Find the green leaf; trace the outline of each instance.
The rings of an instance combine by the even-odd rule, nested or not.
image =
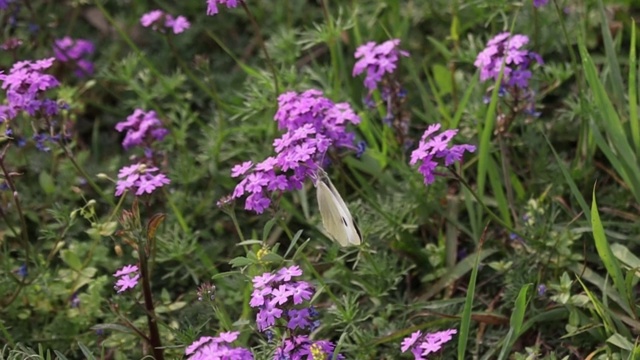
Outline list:
[[[629,297],[626,289],[624,276],[622,274],[620,264],[613,254],[613,253],[608,242],[600,219],[596,201],[595,187],[594,185],[591,213],[591,222],[594,240],[597,252],[614,284],[623,301],[628,301]],[[629,315],[634,315],[630,313]]]
[[[83,343],[79,342],[78,341],[78,345],[80,349],[84,355],[86,360],[96,360],[95,356],[93,354]]]
[[[245,257],[237,257],[229,261],[230,264],[233,268],[247,266],[253,263],[252,261]]]
[[[45,194],[50,195],[56,192],[56,187],[52,177],[51,176],[48,172],[42,171],[44,172],[40,172],[39,177],[39,183],[42,189],[45,193]]]
[[[79,272],[82,270],[82,262],[76,253],[69,249],[65,249],[60,251],[60,256],[63,261],[72,269]]]
[[[515,303],[515,307],[510,320],[510,328],[508,332],[501,352],[499,356],[499,360],[505,359],[521,332],[527,305],[527,300],[528,292],[531,287],[531,284],[526,284],[521,288]]]
[[[434,80],[439,90],[441,96],[450,94],[453,90],[452,77],[451,71],[448,68],[441,64],[436,64],[432,66],[432,71],[434,75]]]

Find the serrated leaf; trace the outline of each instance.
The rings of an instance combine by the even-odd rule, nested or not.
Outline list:
[[[60,251],[60,256],[63,261],[72,269],[79,272],[82,270],[82,262],[78,256],[77,254],[76,254],[72,251],[68,249],[65,249]]]
[[[56,192],[56,187],[52,177],[51,176],[48,172],[40,172],[39,177],[39,183],[45,194],[50,195]]]

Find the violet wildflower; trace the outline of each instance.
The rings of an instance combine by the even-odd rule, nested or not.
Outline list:
[[[6,10],[9,6],[9,4],[13,2],[13,0],[0,0],[0,10]]]
[[[507,31],[497,35],[487,42],[487,47],[479,53],[474,63],[475,66],[480,69],[480,80],[485,81],[489,79],[497,80],[499,76],[504,61],[504,67],[502,81],[502,85],[512,87],[527,88],[529,80],[532,75],[530,68],[532,61],[543,64],[542,58],[537,53],[522,49],[530,40],[527,36],[518,34],[512,35]]]
[[[278,360],[289,359],[333,359],[333,351],[335,347],[331,342],[323,340],[317,341],[310,339],[308,335],[318,327],[319,323],[316,319],[319,315],[314,307],[301,307],[303,303],[310,300],[315,290],[311,284],[296,278],[302,275],[302,271],[298,266],[294,265],[289,267],[281,269],[274,273],[269,272],[256,276],[252,280],[254,287],[249,306],[259,309],[256,319],[258,330],[267,334],[268,338],[272,338],[274,333],[271,329],[276,328],[286,329],[285,336],[276,350],[274,358]],[[343,355],[338,355],[337,359],[344,359]]]
[[[306,178],[311,178],[320,166],[325,153],[331,147],[341,148],[345,147],[354,148],[355,135],[347,130],[347,124],[358,124],[360,119],[347,103],[334,103],[323,96],[320,90],[309,90],[302,93],[288,92],[281,94],[278,99],[279,107],[274,117],[279,128],[288,131],[273,142],[275,156],[271,156],[259,163],[245,162],[232,168],[232,177],[245,176],[236,186],[231,197],[237,199],[248,193],[244,208],[261,214],[271,203],[270,193],[300,189]]]
[[[204,336],[195,341],[185,349],[185,354],[189,360],[231,359],[236,360],[253,360],[253,354],[247,349],[240,347],[232,347],[230,344],[238,338],[239,332],[224,332],[216,337],[212,337]]]
[[[170,183],[170,179],[162,173],[158,173],[159,169],[156,167],[148,166],[142,163],[139,163],[124,167],[119,170],[115,194],[116,196],[120,196],[126,191],[134,192],[135,196],[140,196],[146,193],[150,194],[157,189]]]
[[[403,353],[410,350],[413,355],[415,360],[425,360],[427,355],[434,353],[440,350],[444,344],[448,342],[452,339],[453,335],[457,333],[457,329],[451,329],[432,333],[428,333],[424,336],[420,330],[413,333],[408,337],[404,339],[401,345],[401,350]]]
[[[122,121],[116,124],[115,129],[120,132],[126,131],[125,137],[122,143],[124,149],[127,150],[135,146],[143,146],[150,147],[154,141],[160,141],[164,139],[168,133],[168,131],[159,120],[155,111],[150,111],[146,112],[140,109],[135,109],[133,113],[127,117],[126,121]]]
[[[73,39],[67,36],[63,38],[55,40],[54,45],[54,54],[56,59],[62,62],[70,62],[76,67],[75,74],[80,77],[91,75],[94,71],[94,65],[86,58],[95,52],[95,46],[91,41],[83,39]]]
[[[179,34],[190,28],[190,22],[183,16],[179,16],[175,17],[160,10],[153,10],[142,15],[140,22],[143,27],[150,27],[154,30],[164,32],[165,28],[170,28],[174,34]]]
[[[53,58],[31,61],[29,60],[16,62],[10,69],[8,74],[0,73],[1,88],[6,91],[7,105],[0,105],[0,122],[14,119],[22,110],[31,116],[41,115],[46,116],[52,116],[57,114],[58,109],[56,101],[44,98],[44,93],[48,90],[59,86],[59,82],[54,76],[43,73],[43,71],[51,67],[55,59]]]
[[[549,3],[547,2],[550,0],[533,0],[533,6],[537,8],[545,5]]]
[[[397,66],[400,56],[406,57],[410,54],[406,51],[399,49],[400,39],[393,39],[384,42],[378,45],[374,42],[369,42],[358,47],[354,55],[358,60],[354,66],[352,74],[354,77],[361,74],[366,71],[366,77],[363,84],[370,90],[374,90],[378,83],[382,81],[384,75],[393,73]]]
[[[114,286],[118,293],[121,293],[136,286],[138,282],[140,277],[139,270],[137,265],[127,265],[116,271],[113,276],[118,279]]]
[[[418,170],[424,177],[424,182],[427,186],[435,181],[435,168],[439,165],[438,160],[441,160],[444,166],[450,166],[455,162],[461,160],[465,151],[470,152],[475,152],[475,146],[466,144],[449,146],[449,144],[458,131],[457,129],[452,129],[446,130],[436,136],[435,133],[441,128],[441,124],[432,124],[427,129],[420,140],[418,148],[411,153],[410,165],[414,165],[420,163]]]
[[[207,0],[207,9],[206,14],[210,16],[216,15],[219,11],[218,9],[218,5],[224,5],[228,8],[236,8],[241,0]]]

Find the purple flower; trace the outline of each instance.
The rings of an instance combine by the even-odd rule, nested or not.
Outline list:
[[[533,0],[533,6],[537,8],[545,5],[549,3],[547,2],[550,0]]]
[[[378,45],[374,42],[369,42],[358,47],[354,55],[356,59],[359,59],[354,66],[352,73],[354,77],[361,74],[366,71],[366,76],[363,84],[370,90],[376,89],[377,85],[382,79],[385,74],[391,74],[395,71],[400,56],[409,57],[409,52],[399,49],[400,39],[392,39]]]
[[[115,129],[119,132],[127,131],[125,137],[122,143],[124,149],[127,150],[135,146],[139,146],[150,147],[154,141],[160,141],[164,139],[168,133],[168,129],[164,128],[162,122],[159,120],[155,111],[150,111],[146,112],[141,109],[135,109],[133,113],[127,117],[126,121],[122,121],[116,124]]]
[[[451,166],[455,161],[461,161],[464,151],[475,152],[475,146],[466,144],[449,146],[449,144],[459,130],[446,130],[436,136],[435,133],[441,128],[441,124],[432,124],[427,128],[422,137],[417,148],[411,153],[410,165],[420,164],[418,171],[424,175],[424,182],[427,186],[435,181],[435,168],[439,165],[437,160],[442,160],[443,166]]]
[[[136,196],[140,196],[146,193],[150,194],[157,189],[169,184],[171,180],[161,173],[156,173],[160,170],[156,167],[150,167],[142,163],[138,163],[120,168],[118,175],[118,180],[116,184],[115,196],[120,196],[126,191],[134,192]]]
[[[62,62],[70,62],[75,66],[77,75],[81,77],[92,74],[94,70],[93,64],[85,58],[94,53],[95,47],[92,42],[84,39],[73,39],[67,36],[63,38],[55,40],[53,48],[54,48],[54,55],[56,59]]]
[[[479,53],[474,63],[475,66],[480,69],[480,80],[485,81],[490,79],[497,80],[504,65],[502,83],[504,86],[524,88],[528,88],[528,82],[531,77],[530,67],[533,61],[542,64],[542,58],[536,53],[521,48],[529,42],[528,36],[518,34],[512,35],[507,31],[496,36],[487,42],[487,47]]]
[[[195,341],[185,349],[185,354],[189,360],[208,360],[212,359],[229,360],[253,360],[253,356],[250,350],[240,347],[232,347],[230,344],[238,338],[240,332],[223,332],[217,337],[212,337],[204,336]]]
[[[218,12],[218,5],[224,5],[228,8],[234,8],[238,6],[240,0],[207,0],[207,10],[206,14],[210,16],[216,15]]]
[[[48,116],[56,115],[58,110],[56,101],[44,98],[44,93],[48,90],[59,86],[59,81],[53,76],[42,72],[52,66],[55,58],[47,58],[47,59],[31,61],[29,60],[16,62],[10,69],[8,74],[0,73],[1,88],[6,91],[6,95],[7,105],[3,105],[0,109],[0,121],[10,120],[16,117],[19,112],[23,111],[34,117],[39,113]]]
[[[153,10],[142,15],[140,22],[143,27],[150,27],[154,30],[159,31],[164,31],[165,28],[170,28],[174,34],[182,33],[190,27],[189,21],[183,16],[179,16],[175,17],[171,14],[167,14],[161,10]]]
[[[445,343],[449,342],[457,332],[456,328],[433,333],[427,333],[424,337],[420,331],[418,331],[413,333],[408,337],[404,339],[401,345],[401,350],[403,353],[410,350],[414,356],[414,360],[422,360],[426,359],[426,356],[432,353],[439,351]]]
[[[138,267],[135,265],[126,265],[114,273],[114,277],[118,279],[115,284],[114,288],[116,289],[118,293],[121,293],[136,286],[139,280],[140,276],[138,272]]]
[[[360,119],[347,103],[335,103],[324,97],[320,90],[309,90],[302,93],[288,92],[281,94],[278,99],[279,107],[274,117],[280,129],[286,131],[281,137],[274,140],[273,145],[276,154],[267,158],[253,167],[251,161],[234,166],[232,170],[232,177],[245,176],[236,186],[231,196],[236,199],[248,194],[244,208],[261,214],[271,203],[271,192],[301,190],[304,180],[312,177],[320,166],[325,153],[330,147],[345,148],[355,148],[353,144],[356,135],[347,131],[347,124],[358,124]]]
[[[289,359],[293,360],[314,359],[333,359],[335,345],[328,341],[323,340],[317,341],[312,340],[306,335],[294,335],[284,340],[282,344],[276,350],[274,357],[274,359],[279,360]],[[339,354],[334,358],[339,359],[344,359],[343,355]]]

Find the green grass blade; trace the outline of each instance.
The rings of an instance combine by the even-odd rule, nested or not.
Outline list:
[[[531,284],[525,284],[520,290],[515,302],[515,307],[510,319],[510,328],[498,359],[501,360],[506,358],[510,350],[520,334],[523,323],[528,301],[527,300],[528,292],[531,287]]]
[[[563,163],[546,135],[547,134],[542,133],[546,141],[553,153],[559,168],[561,171],[563,176],[573,195],[578,202],[585,216],[590,220],[590,214],[589,207],[586,201],[582,195],[570,174],[569,171]]]
[[[619,62],[616,53],[609,25],[602,0],[598,0],[600,14],[602,38],[605,49],[605,53],[608,67],[610,74],[610,81],[612,88],[614,101],[619,108],[623,108],[624,102],[624,84],[622,78]]]
[[[467,295],[466,297],[462,315],[458,340],[458,359],[461,360],[465,359],[465,354],[470,330],[471,316],[472,310],[479,265],[480,261],[481,249],[484,240],[481,238],[479,242],[478,249],[471,275],[467,291]],[[484,237],[484,232],[481,236]]]
[[[597,252],[614,284],[618,292],[624,301],[630,300],[627,290],[624,277],[622,273],[620,264],[613,254],[606,237],[602,223],[600,219],[596,201],[595,188],[594,186],[591,213],[591,222],[594,240]],[[635,319],[635,314],[628,314],[633,316]]]
[[[629,58],[629,87],[628,91],[629,111],[629,118],[631,137],[635,146],[635,151],[636,157],[640,157],[640,122],[638,116],[637,102],[638,98],[637,89],[638,84],[637,81],[637,72],[636,39],[636,25],[632,18],[631,25],[631,34]]]

